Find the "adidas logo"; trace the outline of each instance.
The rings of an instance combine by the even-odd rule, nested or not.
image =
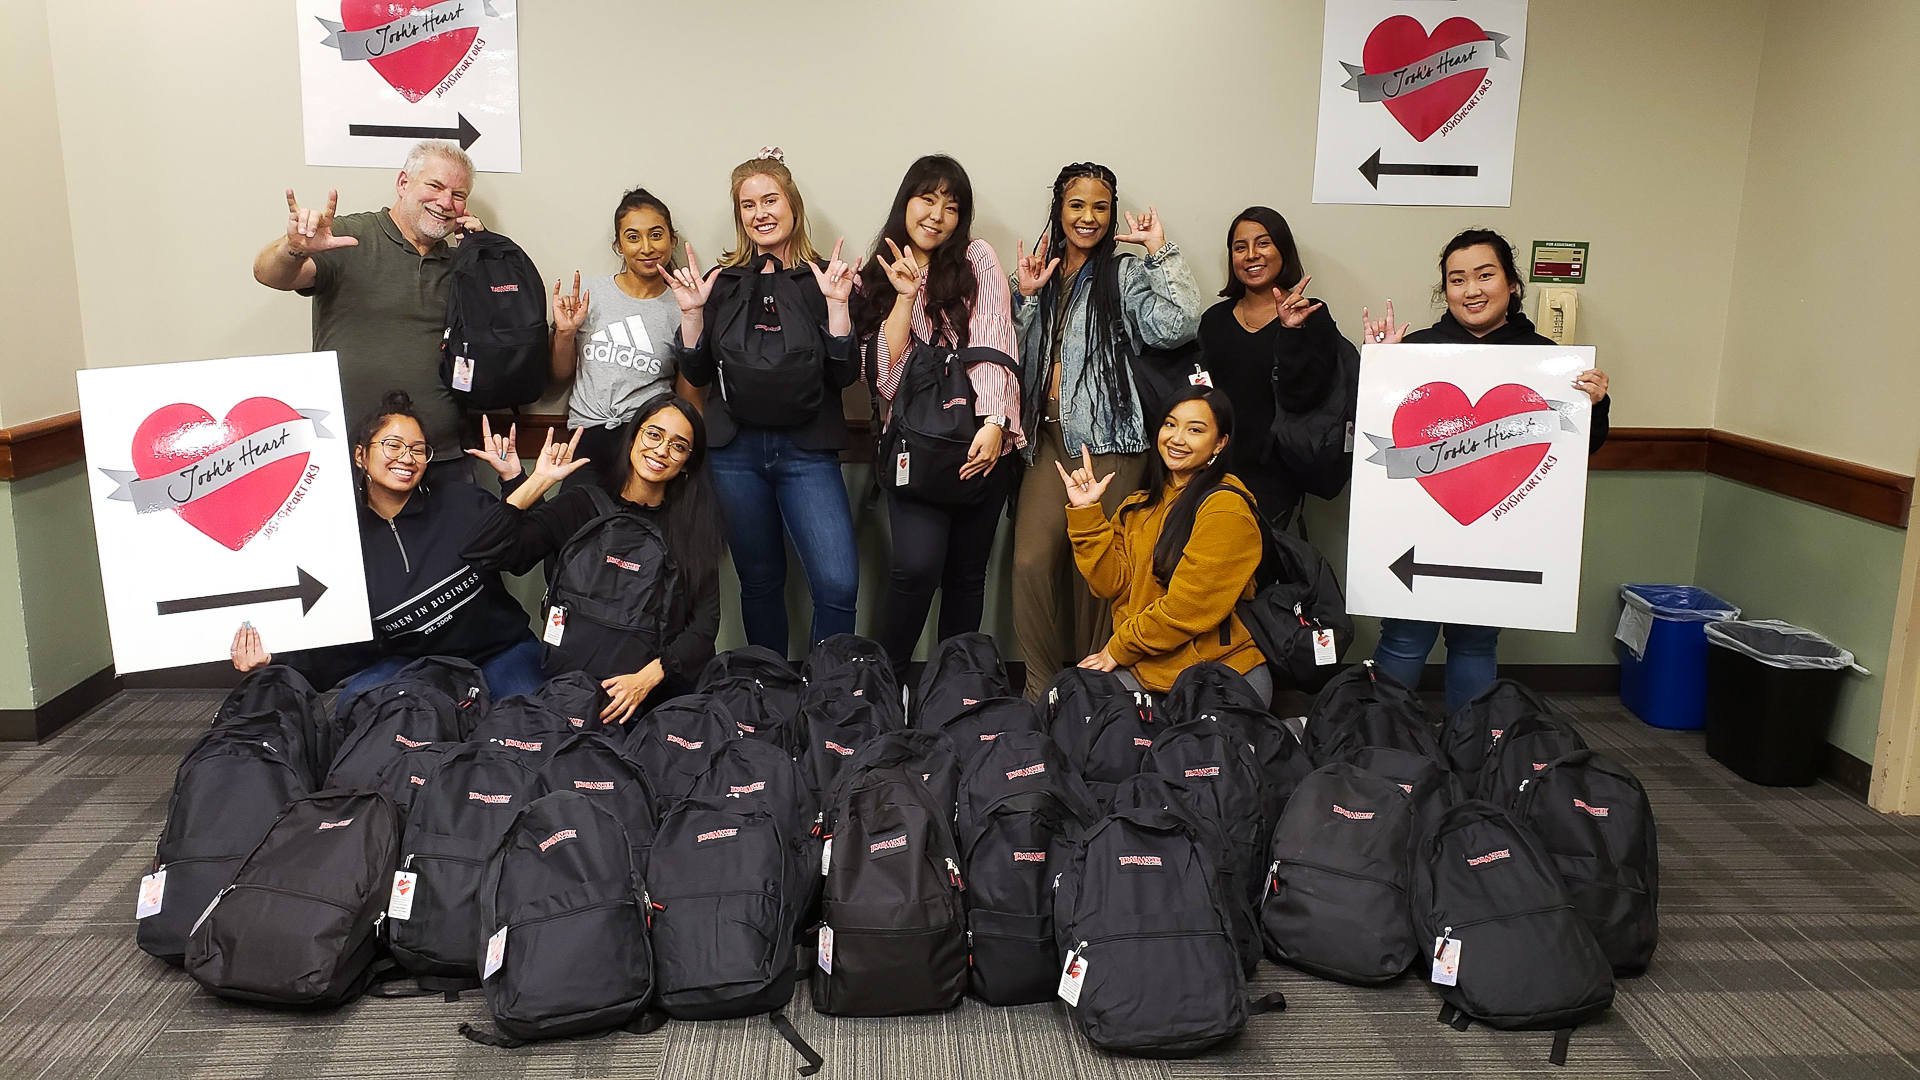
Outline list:
[[[586,361],[616,365],[637,370],[649,374],[659,374],[661,362],[640,315],[632,315],[620,322],[610,323],[594,334],[583,346],[582,356]]]

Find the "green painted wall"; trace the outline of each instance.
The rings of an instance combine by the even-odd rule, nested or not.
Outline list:
[[[1829,740],[1859,760],[1873,761],[1905,532],[1720,478],[1708,477],[1699,549],[1699,584],[1741,606],[1744,617],[1782,619],[1819,632],[1850,651],[1873,676],[1848,676]]]
[[[20,599],[26,622],[34,704],[40,705],[112,664],[97,552],[89,506],[89,492],[83,464],[77,463],[11,483],[11,522],[20,573]]]
[[[26,621],[20,591],[22,573],[11,522],[14,484],[0,482],[0,709],[27,709],[35,707],[27,641]]]

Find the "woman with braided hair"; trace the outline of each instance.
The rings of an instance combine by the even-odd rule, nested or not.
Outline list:
[[[1066,533],[1067,510],[1049,463],[1081,464],[1085,449],[1100,474],[1115,474],[1103,501],[1108,514],[1140,485],[1150,444],[1146,427],[1158,403],[1135,382],[1134,363],[1146,349],[1173,349],[1194,339],[1202,306],[1192,272],[1176,246],[1165,238],[1158,212],[1151,205],[1141,216],[1117,213],[1117,179],[1110,169],[1095,163],[1074,163],[1063,168],[1054,181],[1047,224],[1031,255],[1022,247],[1014,276],[1013,317],[1019,341],[1028,469],[1017,497],[1013,579],[1014,625],[1027,670],[1027,697],[1038,698],[1064,664],[1100,650],[1112,629],[1108,605],[1092,597],[1073,563]],[[1072,589],[1071,619],[1061,619],[1062,585]],[[1116,250],[1123,243],[1145,247],[1145,258]],[[1115,216],[1123,218],[1126,231],[1115,233]]]

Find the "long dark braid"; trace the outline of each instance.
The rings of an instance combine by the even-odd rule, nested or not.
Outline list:
[[[1084,324],[1078,329],[1087,340],[1088,371],[1078,386],[1081,396],[1090,399],[1103,398],[1117,426],[1136,413],[1128,357],[1131,352],[1120,297],[1115,235],[1119,221],[1117,179],[1109,168],[1089,161],[1065,165],[1054,181],[1046,233],[1050,240],[1042,259],[1064,259],[1067,243],[1061,221],[1065,189],[1075,178],[1091,178],[1107,185],[1115,209],[1107,231],[1087,257],[1092,276]],[[1072,288],[1062,269],[1049,278],[1037,296],[1041,348],[1025,360],[1024,423],[1027,431],[1037,430],[1051,374],[1051,347],[1060,288]]]

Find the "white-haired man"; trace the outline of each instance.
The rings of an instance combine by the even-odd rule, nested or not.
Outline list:
[[[394,205],[377,211],[336,216],[337,191],[330,191],[323,209],[303,208],[288,188],[286,233],[266,246],[254,260],[254,277],[268,287],[312,297],[312,349],[337,351],[348,424],[376,406],[385,391],[401,388],[411,395],[437,465],[464,470],[457,405],[437,374],[444,328],[452,259],[447,237],[483,227],[466,209],[474,172],[470,158],[453,143],[430,141],[413,146],[396,180]]]

